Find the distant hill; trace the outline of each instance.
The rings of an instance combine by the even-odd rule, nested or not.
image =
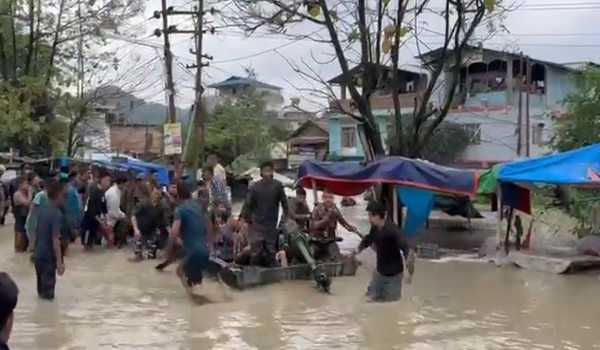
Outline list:
[[[115,86],[108,86],[97,89],[88,96],[94,101],[97,107],[106,108],[114,116],[110,122],[116,124],[157,126],[165,123],[167,114],[167,106],[163,104],[154,102],[149,102],[139,98],[132,94],[127,92],[120,88]],[[177,108],[176,113],[178,122],[186,123],[189,121],[190,109],[185,109]]]

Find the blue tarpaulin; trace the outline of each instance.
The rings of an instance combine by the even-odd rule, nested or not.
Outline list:
[[[505,164],[500,171],[498,178],[500,182],[506,182],[530,184],[538,183],[543,184],[568,185],[577,185],[581,186],[590,185],[600,185],[600,143],[590,146],[571,151],[548,156]]]
[[[403,232],[408,236],[415,236],[426,223],[435,202],[435,194],[430,191],[404,187],[399,187],[397,191],[400,199],[407,209],[407,216],[404,225]]]
[[[299,169],[298,178],[303,187],[312,188],[313,181],[319,189],[326,188],[336,194],[346,196],[358,195],[374,185],[383,184],[389,184],[447,194],[473,197],[477,189],[477,173],[473,171],[445,167],[424,161],[399,157],[389,157],[366,164],[358,162],[329,162],[305,161]]]
[[[169,174],[168,168],[164,166],[155,164],[154,163],[144,162],[139,160],[127,159],[126,164],[130,166],[138,167],[146,169],[148,173],[154,174],[161,185],[167,185],[170,183]]]
[[[113,171],[126,172],[132,172],[138,175],[143,175],[145,176],[154,175],[158,181],[160,185],[164,186],[169,184],[169,173],[167,168],[163,166],[137,160],[131,160],[129,159],[121,162],[115,162],[100,160],[93,162],[105,168]]]

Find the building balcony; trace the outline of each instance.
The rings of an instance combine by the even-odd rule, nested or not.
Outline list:
[[[392,95],[382,95],[372,96],[370,101],[372,110],[394,110],[394,105]],[[341,99],[339,100],[329,102],[329,111],[333,113],[340,112],[354,112],[357,110],[354,102],[352,99]],[[418,93],[411,92],[411,93],[398,94],[401,108],[407,108],[414,109],[415,105],[415,99],[419,97]]]

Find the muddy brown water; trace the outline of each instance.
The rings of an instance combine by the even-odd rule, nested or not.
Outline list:
[[[364,292],[374,264],[372,252],[365,252],[361,257],[364,261],[357,276],[335,279],[331,296],[316,291],[310,281],[295,281],[239,292],[226,290],[231,301],[198,306],[191,304],[172,269],[162,274],[153,270],[154,262],[128,263],[126,251],[109,251],[102,249],[86,254],[77,246],[67,260],[67,273],[58,279],[57,298],[54,302],[41,301],[36,296],[34,270],[26,255],[13,253],[11,228],[2,228],[0,232],[0,270],[9,271],[21,289],[13,334],[9,343],[15,349],[337,349],[541,349],[600,349],[600,279],[594,274],[563,276],[531,272],[510,267],[500,268],[481,262],[449,261],[444,262],[418,261],[414,283],[405,286],[403,300],[388,304],[365,303]],[[207,294],[216,295],[222,291],[213,283],[205,286]],[[355,245],[357,240],[347,236],[345,246]]]

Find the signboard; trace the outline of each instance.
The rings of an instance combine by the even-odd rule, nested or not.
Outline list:
[[[463,65],[468,65],[476,63],[480,63],[484,62],[484,60],[483,53],[471,52],[473,53],[468,53],[463,59]]]
[[[182,154],[182,140],[181,123],[174,123],[172,124],[164,124],[164,154],[169,155]]]

